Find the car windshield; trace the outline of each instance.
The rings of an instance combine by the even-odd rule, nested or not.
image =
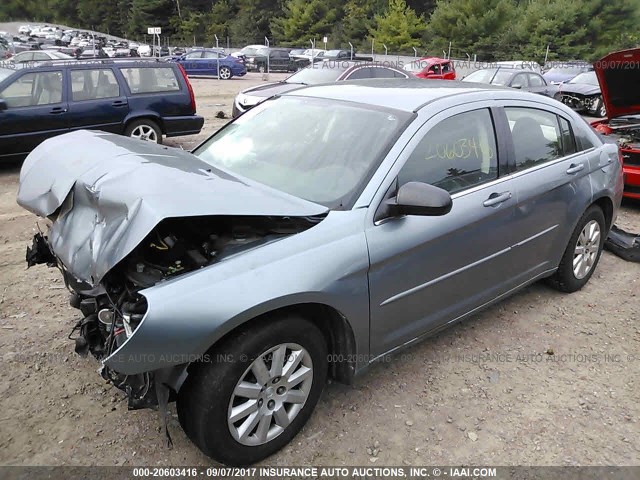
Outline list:
[[[255,55],[257,50],[257,48],[253,47],[245,47],[239,51],[243,54],[246,55]]]
[[[573,78],[567,83],[576,84],[587,84],[595,86],[600,86],[595,72],[591,71],[593,72],[588,72],[582,73]]]
[[[555,74],[568,75],[576,75],[585,71],[588,67],[575,66],[571,66],[567,65],[567,66],[552,68],[545,73],[553,75]]]
[[[413,72],[421,72],[424,68],[428,66],[428,62],[424,61],[414,61],[404,65],[403,69],[406,71]]]
[[[10,75],[16,71],[14,69],[10,69],[0,68],[0,81],[4,80],[6,78]]]
[[[467,82],[490,83],[496,85],[506,85],[514,72],[510,70],[483,69],[472,73],[462,80]]]
[[[409,113],[326,99],[287,96],[267,101],[250,110],[216,134],[194,151],[195,155],[214,166],[295,196],[333,208],[347,208],[366,184],[386,152],[410,117]]]
[[[265,48],[256,49],[256,50],[254,53],[254,55],[263,56],[268,56],[269,54],[269,50],[266,46]]]
[[[55,51],[53,51],[49,52],[49,54],[52,59],[72,59],[73,57],[63,53]]]
[[[328,57],[336,57],[343,51],[341,50],[328,50],[330,51],[326,51],[326,52],[324,55]]]
[[[341,64],[337,64],[337,62],[322,62],[322,64],[310,66],[299,71],[289,77],[284,81],[287,83],[294,84],[315,85],[323,83],[328,83],[336,81],[347,69]]]

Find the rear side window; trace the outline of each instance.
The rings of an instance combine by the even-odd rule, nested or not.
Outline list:
[[[356,70],[350,74],[348,78],[349,80],[362,79],[369,78],[373,78],[373,69],[369,67],[364,67]]]
[[[116,97],[120,96],[120,88],[113,72],[109,69],[97,69],[93,70],[71,70],[72,96],[73,101],[91,100],[96,99]]]
[[[498,178],[497,148],[492,118],[488,109],[482,109],[456,115],[444,120],[426,133],[405,164],[398,175],[399,186],[411,181],[416,181],[430,184],[445,189],[452,194]]]
[[[512,136],[515,152],[516,170],[520,171],[558,158],[563,157],[560,131],[556,115],[543,110],[528,108],[509,107],[505,109]]]
[[[121,71],[127,83],[132,94],[179,91],[180,87],[174,71],[172,67],[152,67],[150,68],[121,68]]]
[[[577,152],[576,142],[570,125],[568,121],[562,117],[558,117],[560,126],[562,141],[563,155],[570,155]]]
[[[54,104],[62,102],[62,71],[54,71],[48,72],[29,73],[21,76],[8,86],[0,93],[0,97],[6,101],[8,107],[23,107]]]

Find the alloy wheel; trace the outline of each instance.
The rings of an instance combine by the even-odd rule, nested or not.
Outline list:
[[[573,267],[574,276],[579,280],[585,278],[591,271],[598,257],[600,248],[601,232],[600,226],[597,221],[593,220],[585,225],[578,238],[574,252]]]
[[[231,71],[227,68],[225,67],[220,70],[220,78],[224,80],[227,80],[231,78]]]
[[[131,133],[131,137],[146,141],[157,143],[157,135],[155,131],[151,126],[142,124],[135,127]]]
[[[308,398],[313,382],[313,366],[310,354],[300,345],[293,343],[285,343],[271,348],[257,357],[245,371],[234,389],[228,408],[227,421],[230,432],[234,439],[244,445],[255,446],[267,443],[283,433],[300,412]]]

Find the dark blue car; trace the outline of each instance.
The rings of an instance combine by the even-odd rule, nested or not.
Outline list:
[[[212,49],[201,49],[192,51],[174,60],[184,68],[188,75],[197,76],[197,75],[216,76],[223,80],[227,80],[235,76],[240,77],[246,75],[247,71],[241,60],[218,50]]]
[[[68,62],[48,62],[16,70],[0,67],[0,160],[21,159],[43,141],[53,136],[80,129],[96,129],[160,143],[163,136],[179,136],[199,133],[205,120],[197,115],[194,93],[184,70],[177,64],[146,60],[107,60],[77,61]]]

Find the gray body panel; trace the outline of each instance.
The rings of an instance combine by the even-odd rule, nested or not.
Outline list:
[[[331,306],[346,319],[355,337],[356,369],[366,366],[371,359],[439,329],[554,271],[579,218],[592,202],[604,196],[612,202],[614,220],[622,197],[622,173],[616,145],[604,144],[576,113],[552,99],[522,92],[461,84],[457,82],[391,81],[382,80],[303,88],[287,95],[322,97],[342,101],[359,102],[417,112],[417,116],[395,142],[350,211],[331,211],[322,222],[302,232],[250,250],[142,291],[148,302],[147,313],[136,331],[105,363],[117,371],[132,374],[186,363],[205,353],[214,342],[244,322],[281,307],[311,303]],[[523,172],[502,175],[499,179],[453,195],[453,211],[441,217],[400,217],[374,222],[375,213],[414,146],[427,130],[449,115],[474,109],[519,104],[561,113],[595,147]],[[182,216],[209,214],[234,215],[322,215],[323,207],[269,191],[268,201],[245,204],[231,196],[206,197],[205,203],[188,194],[189,201],[181,203]],[[21,190],[32,194],[21,196],[21,203],[36,213],[44,214],[64,198],[66,187],[58,190],[53,200],[23,174]],[[145,229],[159,218],[181,213],[169,202],[161,204],[137,228]],[[215,180],[228,195],[242,193],[247,185],[235,179]],[[493,193],[511,192],[511,198],[495,207],[484,207],[483,202]],[[183,185],[188,191],[191,180],[197,183],[208,176],[191,173]],[[576,176],[565,171],[575,162],[586,165]],[[265,200],[265,187],[251,186],[261,192],[260,200]],[[45,146],[40,154],[55,157]],[[69,267],[86,276],[72,261]],[[139,195],[145,202],[151,191]]]

